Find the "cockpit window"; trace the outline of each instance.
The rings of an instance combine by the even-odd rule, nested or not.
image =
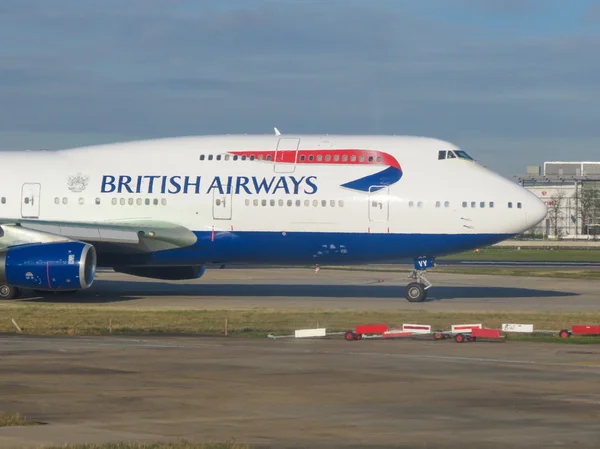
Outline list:
[[[455,151],[447,150],[440,150],[438,153],[438,160],[451,159],[457,158],[457,157],[461,159],[473,160],[465,151],[461,150],[453,150]]]
[[[465,151],[461,150],[457,150],[456,152],[455,150],[456,155],[460,158],[464,159],[473,160],[473,158],[468,155]]]

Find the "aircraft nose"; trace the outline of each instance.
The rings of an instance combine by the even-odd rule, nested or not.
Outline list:
[[[528,192],[530,196],[527,202],[527,220],[528,228],[532,228],[544,220],[547,215],[548,211],[546,206],[543,201],[534,195],[532,193]]]

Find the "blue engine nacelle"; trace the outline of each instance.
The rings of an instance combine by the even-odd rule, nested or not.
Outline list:
[[[95,248],[89,244],[74,241],[64,242],[41,243],[21,245],[12,247],[0,254],[0,284],[7,284],[15,287],[57,291],[86,289],[92,285],[95,276],[97,261]]]

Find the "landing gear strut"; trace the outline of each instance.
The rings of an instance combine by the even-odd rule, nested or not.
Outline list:
[[[427,268],[435,266],[435,258],[422,257],[424,258],[418,258],[414,260],[414,266],[415,268],[409,276],[412,279],[416,281],[411,283],[405,288],[405,298],[410,302],[423,302],[427,297],[427,290],[433,285],[426,279]]]
[[[0,284],[0,300],[7,300],[16,299],[20,297],[21,295],[21,289],[17,287],[11,286],[6,284],[2,284],[1,286]]]

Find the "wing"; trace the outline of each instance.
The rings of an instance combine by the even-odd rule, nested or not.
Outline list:
[[[168,222],[145,220],[126,220],[115,222],[69,222],[34,220],[23,219],[11,220],[0,219],[0,249],[20,244],[37,243],[46,243],[58,241],[75,240],[130,252],[150,252],[187,247],[196,243],[197,239],[196,235],[185,227]]]

